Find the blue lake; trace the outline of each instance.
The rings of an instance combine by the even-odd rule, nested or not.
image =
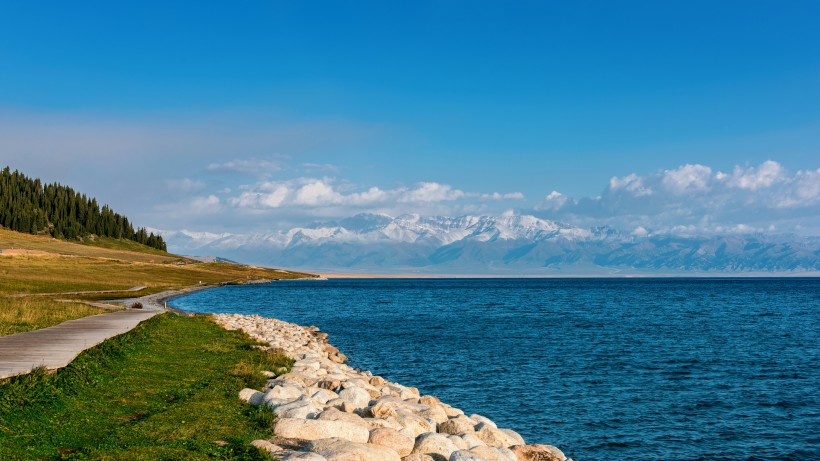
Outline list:
[[[479,413],[521,433],[529,443],[553,443],[577,461],[630,460],[747,460],[820,459],[820,279],[378,279],[276,282],[264,285],[232,286],[199,292],[172,301],[170,305],[187,311],[257,314],[305,325],[316,325],[330,334],[330,342],[351,357],[350,364],[436,396],[470,414]]]

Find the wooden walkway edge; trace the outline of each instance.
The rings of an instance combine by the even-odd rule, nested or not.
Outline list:
[[[28,373],[37,366],[52,370],[66,366],[81,352],[110,338],[129,331],[141,322],[167,310],[166,301],[170,299],[204,289],[212,288],[212,285],[200,285],[177,290],[171,290],[144,296],[131,300],[127,304],[138,301],[143,305],[144,309],[129,309],[71,320],[51,327],[0,337],[0,379]],[[136,287],[128,291],[137,291],[142,287]],[[187,314],[173,310],[179,314]]]
[[[129,331],[142,321],[162,312],[158,310],[149,310],[130,309],[121,311],[96,315],[68,321],[47,328],[0,337],[0,379],[30,372],[33,368],[42,367],[53,369],[64,367],[76,357],[79,353],[100,343],[107,339]]]

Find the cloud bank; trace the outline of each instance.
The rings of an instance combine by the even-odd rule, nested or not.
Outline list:
[[[796,171],[792,173],[776,161],[768,160],[756,166],[736,166],[730,172],[716,171],[707,165],[687,164],[643,176],[635,174],[611,178],[601,195],[577,199],[553,190],[535,207],[541,217],[564,220],[579,224],[606,224],[640,233],[656,232],[667,233],[791,232],[816,235],[820,234],[820,169]]]
[[[396,215],[531,214],[584,227],[607,225],[638,235],[657,233],[685,234],[755,232],[820,235],[820,168],[792,171],[774,159],[755,165],[738,165],[723,171],[704,164],[688,163],[648,173],[621,171],[602,184],[597,195],[572,197],[548,183],[533,185],[538,172],[522,171],[511,187],[524,190],[498,190],[492,179],[468,187],[456,166],[436,170],[436,181],[424,172],[384,174],[377,161],[397,143],[395,136],[386,144],[383,137],[389,126],[342,120],[288,120],[255,114],[212,113],[194,117],[156,114],[132,118],[91,114],[6,112],[0,107],[0,161],[49,182],[59,181],[105,201],[137,222],[156,227],[205,229],[218,232],[273,229],[368,212]]]
[[[349,184],[330,178],[300,178],[291,180],[275,181],[265,181],[243,186],[241,193],[228,197],[226,201],[228,206],[241,209],[270,210],[338,208],[344,213],[354,213],[364,211],[391,210],[395,213],[424,211],[428,207],[446,202],[460,202],[516,200],[523,200],[524,196],[521,192],[503,193],[496,192],[488,193],[466,192],[450,185],[433,182],[420,182],[410,187],[403,186],[387,189],[374,186],[359,190]]]

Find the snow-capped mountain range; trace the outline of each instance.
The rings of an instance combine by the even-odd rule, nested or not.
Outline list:
[[[768,273],[806,273],[820,271],[820,238],[761,234],[716,236],[634,235],[607,227],[581,228],[525,215],[434,217],[407,215],[396,217],[378,214],[361,214],[347,219],[268,233],[247,234],[213,233],[183,231],[160,231],[173,252],[194,255],[212,255],[254,264],[317,271],[423,274],[506,275],[584,275]]]

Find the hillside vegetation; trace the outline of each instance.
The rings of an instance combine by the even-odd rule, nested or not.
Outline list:
[[[80,243],[4,230],[0,230],[0,335],[41,328],[73,318],[104,312],[106,310],[81,303],[94,300],[126,298],[202,284],[244,283],[261,279],[272,280],[314,277],[309,274],[227,263],[202,263],[145,246],[131,241],[106,238]],[[64,294],[68,292],[105,291],[120,290],[112,293]],[[146,287],[138,291],[125,291],[135,287]],[[59,301],[67,299],[81,302],[67,303]],[[18,295],[39,295],[22,298]]]
[[[160,250],[166,250],[166,245],[162,237],[148,232],[143,228],[134,228],[126,217],[114,212],[108,205],[99,205],[96,199],[77,192],[71,188],[57,183],[47,184],[6,167],[0,173],[0,224],[8,229],[31,234],[47,234],[55,237],[69,239],[82,239],[92,236],[98,236],[129,240]]]

